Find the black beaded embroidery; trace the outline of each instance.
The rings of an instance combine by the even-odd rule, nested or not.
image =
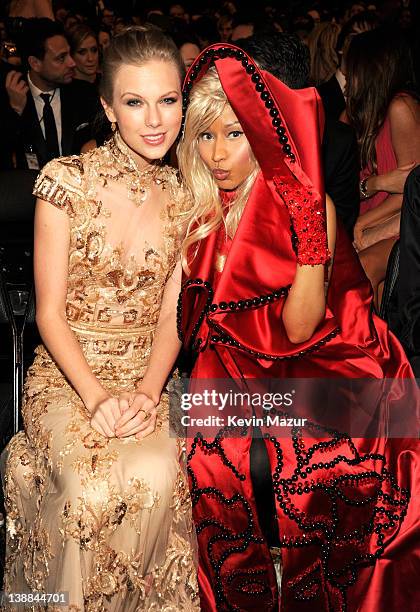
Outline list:
[[[360,455],[348,435],[329,432],[333,439],[316,443],[306,449],[301,429],[294,428],[292,438],[297,467],[289,478],[283,478],[283,452],[280,440],[266,435],[275,448],[276,464],[273,474],[273,487],[279,507],[290,520],[294,521],[302,532],[300,537],[288,537],[281,534],[280,546],[286,548],[318,545],[320,549],[320,560],[288,584],[297,601],[312,601],[317,595],[323,579],[340,595],[340,612],[346,612],[346,589],[355,582],[359,565],[373,564],[383,553],[385,532],[396,527],[405,516],[410,497],[409,491],[398,486],[392,474],[387,470],[385,457],[375,453]],[[255,534],[252,509],[244,496],[238,492],[229,499],[216,487],[199,488],[191,463],[198,445],[209,451],[214,450],[238,481],[245,479],[226,455],[221,444],[222,435],[210,443],[198,436],[194,439],[188,459],[190,464],[188,470],[192,485],[190,490],[194,507],[202,496],[212,496],[221,504],[228,506],[242,504],[248,517],[248,525],[240,534],[234,534],[230,528],[213,518],[205,519],[197,524],[198,536],[209,526],[217,527],[219,533],[209,538],[207,551],[214,573],[217,608],[238,611],[236,604],[227,601],[223,580],[228,584],[234,579],[233,575],[222,580],[221,570],[226,559],[232,554],[243,551],[251,544],[264,544]],[[192,72],[183,92],[184,125],[189,92],[202,67],[209,61],[227,57],[234,57],[241,62],[268,110],[273,128],[287,158],[294,163],[295,159],[276,106],[259,74],[242,51],[225,47],[206,51]],[[194,328],[193,337],[197,333],[205,315],[209,312],[254,308],[269,302],[268,295],[233,302],[212,303],[213,289],[199,278],[186,283],[203,284],[208,290],[207,302]],[[319,491],[329,498],[331,510],[328,520],[311,520],[293,504],[292,495],[307,495]],[[212,341],[227,344],[246,351],[256,357],[271,360],[297,358],[320,348],[340,332],[339,327],[309,348],[289,356],[277,357],[249,350],[229,336],[212,321],[212,325],[217,333],[212,335]],[[343,567],[334,570],[330,565],[333,550],[352,542],[360,543],[375,533],[377,549],[374,553],[357,554]],[[339,504],[345,504],[350,508],[375,506],[364,524],[347,533],[339,532]],[[333,471],[322,476],[323,470],[332,470],[339,465],[360,466],[368,460],[380,461],[382,467],[380,471],[367,470],[354,474],[335,475]],[[364,482],[374,482],[378,484],[373,495],[357,499],[350,497],[339,487],[357,485]],[[345,444],[352,458],[340,454],[329,461],[310,461],[316,452],[327,453]],[[259,585],[260,590],[256,595],[265,592],[262,570],[250,570],[249,584],[244,581],[244,594],[251,594],[246,589],[247,584]],[[214,552],[214,545],[221,541],[238,543],[224,551],[218,559]],[[178,302],[178,333],[181,341],[182,291]],[[385,484],[390,492],[385,492]],[[312,425],[316,430],[322,428]]]
[[[200,349],[201,339],[198,339],[195,343],[195,338],[205,317],[209,312],[213,314],[219,312],[251,309],[260,307],[273,302],[287,295],[291,285],[279,288],[271,293],[253,297],[246,298],[238,301],[223,301],[218,304],[212,303],[212,299],[214,292],[210,283],[199,279],[190,279],[185,282],[182,288],[178,299],[177,312],[177,323],[178,337],[182,343],[184,340],[182,329],[182,321],[183,317],[182,306],[183,297],[185,290],[193,285],[200,287],[204,287],[208,293],[206,303],[195,324],[191,336],[191,346],[196,350]],[[328,342],[337,336],[341,331],[338,326],[326,336],[307,348],[292,354],[280,356],[263,353],[250,349],[227,334],[214,320],[210,319],[208,322],[210,327],[213,331],[210,338],[213,343],[219,343],[227,345],[240,349],[257,358],[273,361],[301,358],[307,354],[318,350]]]
[[[318,424],[308,423],[306,428],[331,437],[307,446],[301,428],[292,428],[292,441],[297,466],[288,478],[283,477],[283,450],[280,440],[268,434],[263,435],[275,447],[276,461],[273,476],[273,488],[279,507],[285,515],[299,527],[301,536],[287,536],[282,534],[280,516],[280,546],[284,548],[319,546],[319,560],[287,584],[297,601],[311,601],[318,596],[322,582],[327,582],[331,590],[335,592],[340,603],[339,612],[346,612],[346,591],[356,581],[359,566],[373,564],[383,553],[386,532],[396,527],[405,516],[410,496],[408,490],[399,487],[387,469],[385,457],[379,453],[359,454],[349,435],[322,427]],[[197,504],[202,495],[212,495],[219,503],[230,506],[240,503],[244,505],[249,521],[247,529],[235,535],[228,526],[212,518],[198,522],[197,531],[199,536],[209,526],[218,527],[219,533],[208,539],[208,553],[215,575],[216,594],[219,610],[238,610],[234,603],[227,601],[223,583],[229,584],[235,577],[221,577],[221,569],[227,557],[261,541],[253,532],[252,510],[246,500],[240,493],[236,493],[230,498],[226,498],[221,490],[215,487],[199,488],[192,466],[197,447],[215,451],[226,466],[229,461],[229,467],[239,481],[242,477],[228,459],[221,445],[222,434],[212,442],[205,441],[199,436],[195,438],[188,458],[189,464],[188,470],[191,478],[193,505]],[[311,494],[319,492],[328,497],[331,511],[326,518],[312,518],[293,504],[293,497]],[[337,569],[333,562],[333,557],[345,545],[363,546],[366,539],[371,539],[374,534],[376,549],[374,553],[356,551],[348,562]],[[265,593],[264,572],[258,569],[249,571],[249,576],[239,583],[238,589],[244,594],[251,596]],[[344,504],[350,508],[366,508],[366,520],[348,532],[340,530],[340,517],[345,516]],[[366,461],[377,461],[381,465],[375,470],[367,469],[358,473],[340,474],[332,468],[345,465],[362,467]],[[357,499],[345,493],[342,488],[361,484],[373,484],[374,493],[369,496],[364,495]],[[237,542],[243,538],[247,542],[229,548],[217,559],[214,553],[214,543],[222,541]],[[343,446],[348,455],[338,454],[328,461],[312,461],[315,453],[325,454],[340,450]]]
[[[209,526],[218,529],[218,533],[211,535],[207,543],[207,552],[214,574],[214,584],[213,588],[216,598],[217,609],[228,610],[234,612],[240,612],[240,608],[232,601],[228,601],[223,583],[225,579],[221,572],[226,559],[231,555],[240,552],[244,552],[251,544],[264,545],[264,540],[255,534],[255,524],[252,509],[249,503],[242,494],[236,493],[230,498],[226,497],[221,490],[215,487],[209,487],[199,488],[196,476],[190,465],[187,467],[190,478],[191,486],[191,496],[193,507],[198,503],[203,496],[211,496],[224,506],[231,507],[241,504],[247,516],[247,523],[246,528],[236,534],[227,526],[215,518],[206,518],[196,523],[196,531],[198,538]],[[197,444],[208,450],[214,449],[222,460],[224,464],[229,466],[239,480],[244,480],[245,476],[238,473],[236,469],[228,459],[221,445],[221,435],[216,437],[213,442],[208,442],[198,435],[194,439],[188,458],[189,463],[196,452]],[[235,588],[248,595],[252,594],[248,588],[249,583],[256,584],[255,579],[249,578]],[[215,551],[215,544],[225,542],[227,547],[223,551],[217,558]],[[266,582],[259,582],[260,587],[259,594],[269,593]],[[257,569],[256,573],[260,576],[267,573]],[[227,582],[232,581],[235,577],[230,575]],[[250,574],[255,574],[251,569]]]
[[[183,97],[183,115],[181,133],[182,134],[184,130],[186,109],[187,109],[189,93],[195,80],[206,63],[210,63],[227,57],[235,59],[240,62],[249,76],[256,90],[259,94],[270,115],[273,119],[272,124],[274,128],[285,155],[291,162],[295,162],[296,157],[288,143],[288,139],[285,127],[281,127],[282,122],[279,116],[279,111],[265,84],[262,80],[262,76],[258,73],[255,65],[249,61],[242,50],[226,47],[222,47],[217,49],[208,49],[194,67],[189,75],[189,80],[184,84]]]
[[[308,354],[318,350],[328,342],[337,336],[341,331],[338,326],[322,339],[307,348],[292,354],[279,356],[266,353],[263,353],[250,349],[241,343],[234,339],[229,335],[213,321],[211,321],[211,325],[217,333],[211,335],[212,342],[216,343],[216,342],[228,345],[240,349],[257,358],[273,361],[277,361],[300,358]]]
[[[224,311],[244,310],[261,306],[273,302],[278,299],[287,295],[290,289],[291,285],[287,285],[276,290],[268,294],[246,298],[236,301],[228,301],[230,302],[223,301],[218,304],[213,303],[210,307],[210,312],[214,313],[218,311]]]
[[[296,461],[296,469],[290,478],[281,478],[283,467],[281,444],[275,437],[266,436],[274,446],[277,454],[277,463],[273,476],[273,486],[276,498],[282,511],[297,524],[304,536],[298,538],[287,538],[282,535],[281,546],[287,548],[320,544],[320,561],[324,578],[341,595],[341,612],[346,611],[346,589],[354,583],[357,577],[358,566],[372,563],[381,556],[384,550],[385,531],[394,528],[405,515],[409,500],[409,492],[405,489],[401,489],[385,467],[385,457],[378,453],[359,454],[349,435],[325,429],[318,425],[308,423],[308,427],[319,432],[326,432],[332,435],[332,439],[318,442],[306,448],[302,430],[296,427],[292,431],[292,438]],[[331,513],[327,521],[316,520],[310,521],[293,503],[291,496],[310,494],[319,491],[326,495],[330,500]],[[333,570],[330,566],[331,554],[344,544],[355,542],[361,544],[365,538],[372,537],[373,533],[377,534],[376,542],[377,548],[375,553],[355,554],[351,560],[339,570]],[[339,502],[350,507],[367,507],[367,517],[365,523],[347,533],[342,533],[339,529]],[[309,601],[317,595],[321,578],[307,578],[311,575],[305,572],[293,585],[296,599]],[[381,471],[369,470],[352,474],[334,475],[334,471],[322,477],[320,470],[331,470],[339,465],[360,466],[368,460],[381,462]],[[375,494],[357,499],[350,497],[342,491],[341,486],[356,486],[363,483],[376,483]],[[311,459],[316,452],[327,453],[335,450],[344,445],[350,452],[350,457],[341,454],[328,461],[311,463]],[[394,497],[385,493],[382,489],[389,484],[394,490]],[[377,515],[384,515],[389,519],[385,522],[374,524]],[[390,506],[399,508],[399,513],[386,508],[381,504],[381,500]],[[316,482],[312,477],[313,471],[317,473]]]

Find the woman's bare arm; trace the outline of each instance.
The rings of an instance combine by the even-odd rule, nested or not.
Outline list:
[[[293,283],[284,305],[282,317],[288,338],[293,343],[300,343],[309,339],[325,316],[326,299],[325,284],[325,267],[321,265],[312,266],[308,265],[302,266],[298,265]],[[326,202],[328,245],[332,257],[335,249],[336,229],[336,217],[335,208],[331,199],[327,195]],[[332,268],[330,263],[329,273]]]
[[[35,216],[35,233],[34,266],[36,294],[36,319],[42,340],[56,363],[82,400],[90,414],[103,402],[110,397],[93,373],[85,358],[77,338],[69,327],[66,317],[66,301],[68,277],[68,264],[70,233],[68,216],[62,211],[45,201],[38,199]],[[109,416],[100,419],[99,427],[108,435],[114,435],[112,424],[120,414],[115,401],[108,408]]]
[[[392,101],[388,111],[390,123],[392,144],[396,158],[397,168],[406,168],[407,175],[410,168],[415,166],[420,160],[420,104],[410,97],[399,96]],[[356,225],[358,231],[372,227],[386,220],[401,209],[402,201],[402,194],[395,193],[389,195],[380,205],[360,216]],[[397,171],[393,171],[394,174],[389,173],[370,178],[375,187],[381,187],[388,191],[387,184],[392,188],[392,178]]]

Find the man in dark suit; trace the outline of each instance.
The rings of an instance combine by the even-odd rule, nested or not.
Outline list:
[[[353,228],[359,213],[360,198],[359,193],[359,162],[357,142],[354,131],[350,126],[327,117],[322,142],[324,169],[325,188],[335,204],[337,215],[343,223],[350,237],[353,238]],[[258,63],[261,68],[272,74],[293,89],[308,87],[310,65],[309,52],[307,47],[295,34],[281,33],[255,35],[255,36],[239,41],[239,45]]]
[[[420,379],[420,238],[420,166],[416,166],[409,175],[405,183],[401,215],[399,250],[399,255],[388,262],[387,278],[384,285],[394,288],[388,297],[385,318],[390,328],[401,342],[413,368],[416,378]],[[393,249],[399,249],[396,245]]]
[[[4,87],[8,97],[2,96],[7,102],[1,109],[1,117],[12,129],[14,135],[13,144],[14,165],[18,168],[38,169],[51,159],[62,155],[77,154],[84,143],[91,139],[92,124],[99,106],[99,100],[94,86],[89,83],[73,80],[74,62],[70,55],[70,49],[62,28],[59,24],[48,19],[30,19],[25,27],[25,35],[22,39],[21,50],[23,65],[27,67],[27,75],[17,70],[10,70],[5,77]]]

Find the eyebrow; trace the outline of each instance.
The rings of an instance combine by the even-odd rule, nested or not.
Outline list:
[[[127,91],[129,92],[125,92],[120,96],[122,97],[126,95],[130,95],[135,96],[140,98],[144,97],[141,94],[133,92]],[[165,97],[171,95],[169,94],[174,94],[179,95],[179,92],[175,90],[172,90],[172,91],[165,93],[159,96],[159,98]]]
[[[225,124],[225,127],[231,127],[235,125],[240,125],[240,123],[238,120],[236,121]]]

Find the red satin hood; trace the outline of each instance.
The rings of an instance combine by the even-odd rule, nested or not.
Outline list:
[[[211,65],[215,66],[225,93],[242,126],[253,151],[265,176],[271,178],[277,174],[292,174],[305,185],[314,188],[323,198],[324,192],[320,148],[324,124],[324,114],[321,100],[315,88],[308,88],[301,90],[292,90],[272,75],[260,69],[246,53],[229,44],[215,44],[203,51],[190,68],[184,81],[184,96],[186,102],[190,89],[208,70]],[[282,123],[278,125],[273,125],[278,118]],[[279,142],[285,135],[288,142]],[[243,57],[240,61],[237,57],[238,52]],[[285,130],[279,135],[276,130]],[[228,57],[228,51],[234,57]]]

